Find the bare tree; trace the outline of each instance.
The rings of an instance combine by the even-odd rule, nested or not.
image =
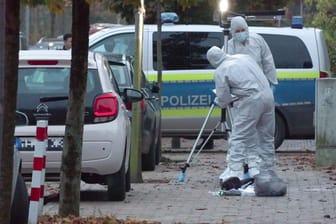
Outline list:
[[[10,207],[13,170],[13,154],[15,119],[16,96],[17,88],[18,59],[19,43],[19,18],[20,0],[0,0],[0,79],[0,217],[1,223],[6,224],[10,222]]]

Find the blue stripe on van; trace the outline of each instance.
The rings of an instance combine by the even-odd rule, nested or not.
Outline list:
[[[178,81],[162,82],[162,94],[161,103],[162,109],[200,109],[209,107],[215,96],[215,95],[212,91],[215,87],[214,80],[204,80],[202,81],[183,81],[185,82]],[[284,79],[280,79],[278,84],[275,88],[275,101],[278,106],[292,104],[315,104],[315,79],[289,79],[291,80]]]
[[[286,80],[288,79],[282,80],[280,78],[279,83],[275,88],[275,92],[274,93],[275,97],[275,101],[277,105],[292,104],[314,104],[315,102],[315,79],[294,79]]]
[[[209,107],[215,96],[215,95],[212,91],[215,87],[214,80],[206,80],[202,81],[183,81],[185,82],[178,81],[162,82],[162,90],[161,105],[163,109],[168,108],[170,109],[175,108],[204,108]]]

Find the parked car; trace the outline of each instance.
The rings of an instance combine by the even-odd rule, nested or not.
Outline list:
[[[21,163],[22,163],[20,154],[15,144],[14,148],[13,159],[13,171],[12,188],[11,209],[10,220],[10,224],[26,223],[28,222],[29,206],[29,196],[26,184],[23,177],[21,173]],[[20,113],[16,113],[16,125],[26,125],[26,120],[25,116]]]
[[[149,83],[143,72],[142,72],[141,81],[141,91],[145,97],[141,102],[142,124],[143,124],[142,133],[142,144],[141,148],[142,154],[142,169],[146,171],[151,171],[155,169],[155,165],[158,164],[161,156],[161,111],[157,95],[159,91],[159,87],[157,83]],[[116,80],[122,93],[125,88],[133,88],[133,80],[134,74],[133,61],[133,57],[128,56],[106,53],[104,55],[108,60],[113,73]],[[133,109],[131,103],[125,103],[129,110]]]
[[[60,36],[56,38],[52,38],[42,37],[39,41],[38,40],[36,44],[33,45],[28,49],[33,50],[62,50],[64,45],[63,37],[61,36]]]
[[[82,169],[81,177],[84,182],[107,185],[108,200],[124,201],[126,191],[130,189],[129,163],[131,126],[127,108],[119,94],[117,83],[113,82],[113,76],[106,58],[100,54],[90,52],[88,56],[88,64],[87,85],[85,99],[85,110],[82,152]],[[48,121],[48,145],[46,155],[46,179],[54,178],[59,179],[60,168],[62,159],[63,141],[68,101],[71,55],[70,51],[30,51],[20,51],[19,58],[18,87],[17,96],[17,110],[28,117],[28,126],[16,126],[15,135],[19,142],[18,147],[22,157],[22,173],[27,174],[32,174],[33,153],[36,142],[35,137],[36,121],[34,115],[37,107],[43,105],[51,115]],[[125,88],[124,97],[131,102],[139,101],[144,98],[140,91]],[[40,99],[47,97],[62,97],[66,100],[41,103]]]
[[[21,167],[21,163],[20,154],[16,148],[14,147],[13,169],[12,191],[11,206],[10,223],[12,224],[23,223],[27,223],[28,219],[29,205],[29,199],[27,187],[23,177],[20,171]]]

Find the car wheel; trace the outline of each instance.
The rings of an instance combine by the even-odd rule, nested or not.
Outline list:
[[[155,170],[156,160],[156,148],[155,139],[153,139],[152,144],[151,144],[149,152],[147,154],[143,154],[142,157],[142,170],[145,171],[153,171]]]
[[[126,190],[125,188],[126,192],[129,192],[131,189],[131,184],[130,169],[130,162],[129,160],[128,167],[128,171],[126,173],[126,181],[125,179],[126,183]]]
[[[113,201],[122,201],[125,199],[126,193],[126,182],[125,163],[125,158],[120,169],[117,173],[108,175],[106,176],[107,190],[108,200]]]
[[[16,186],[13,201],[11,208],[11,216],[10,223],[13,224],[27,223],[28,222],[29,202],[29,198],[27,188],[23,178],[21,174],[19,174],[17,178]]]
[[[277,113],[275,113],[275,134],[274,141],[275,149],[278,149],[280,147],[284,140],[286,135],[286,131],[285,122],[281,116]]]

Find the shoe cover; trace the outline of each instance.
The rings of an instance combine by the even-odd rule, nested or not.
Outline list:
[[[249,168],[248,172],[249,176],[253,178],[254,177],[260,173],[259,169],[252,167],[253,168]]]

